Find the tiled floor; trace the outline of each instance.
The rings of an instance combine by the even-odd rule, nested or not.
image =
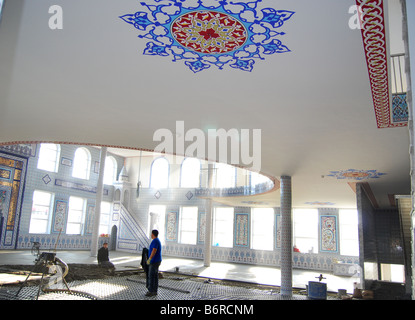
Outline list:
[[[184,300],[222,300],[255,299],[264,300],[280,300],[281,296],[270,290],[260,290],[250,289],[245,286],[224,286],[215,281],[211,283],[208,279],[221,279],[278,286],[280,285],[280,269],[276,268],[250,265],[212,262],[210,267],[204,267],[202,260],[183,259],[164,257],[159,271],[168,272],[168,276],[160,280],[160,288],[158,296],[149,298],[145,297],[146,291],[143,274],[121,277],[117,277],[101,280],[76,281],[69,284],[70,289],[83,292],[87,295],[69,295],[62,293],[50,293],[46,295],[42,294],[38,299],[90,299],[95,296],[100,299],[113,299],[120,300],[139,299]],[[141,260],[141,255],[114,251],[110,251],[110,259],[115,265],[117,270],[125,270],[139,268]],[[340,289],[346,289],[348,293],[353,293],[353,283],[360,280],[354,277],[342,277],[327,273],[323,273],[323,282],[327,283],[328,292],[336,292]],[[15,264],[34,264],[34,258],[29,251],[15,250],[17,251],[0,251],[0,265]],[[96,258],[91,256],[89,251],[58,251],[56,256],[67,263],[97,263]],[[293,288],[305,289],[309,281],[318,281],[319,272],[293,269]],[[26,287],[20,292],[19,297],[27,297],[35,295],[32,288]],[[13,298],[13,292],[2,291],[3,297]],[[303,299],[307,297],[302,295],[293,297],[295,299]],[[184,275],[194,275],[199,277],[188,277]]]
[[[68,283],[69,289],[75,292],[72,294],[61,292],[40,293],[38,300],[170,300],[178,301],[185,300],[297,300],[307,300],[307,295],[294,293],[292,297],[287,298],[280,295],[278,290],[250,288],[243,286],[222,284],[214,281],[209,281],[198,278],[176,277],[169,277],[159,280],[160,285],[157,296],[147,297],[144,274],[119,277],[112,277],[107,279],[95,280],[76,281]],[[33,300],[37,298],[38,286],[25,286],[18,294],[19,286],[0,288],[0,299],[11,300]],[[50,287],[52,289],[65,289],[61,283]],[[336,299],[333,296],[327,299]]]

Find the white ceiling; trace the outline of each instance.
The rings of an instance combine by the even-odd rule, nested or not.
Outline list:
[[[350,169],[373,170],[387,174],[380,178],[367,180],[380,207],[389,207],[388,194],[406,194],[410,193],[409,168],[409,137],[407,128],[378,129],[375,116],[360,30],[351,30],[348,25],[350,7],[356,1],[348,0],[263,0],[260,6],[295,11],[294,15],[284,26],[283,42],[292,52],[267,56],[265,60],[257,61],[252,73],[230,68],[218,69],[214,67],[195,74],[180,61],[172,62],[170,57],[142,55],[147,40],[138,38],[138,31],[120,19],[121,15],[139,11],[139,2],[135,0],[59,0],[15,0],[6,2],[0,28],[0,143],[35,141],[104,145],[153,150],[159,142],[153,141],[153,133],[159,128],[167,128],[174,132],[176,121],[185,121],[185,131],[192,128],[262,129],[261,172],[274,177],[292,175],[294,206],[306,206],[307,202],[330,202],[335,207],[356,207],[355,193],[348,183],[355,180],[339,180],[328,176],[330,172]],[[398,0],[391,0],[393,35],[391,39],[392,53],[402,53],[401,20]],[[49,30],[49,7],[55,4],[63,6],[63,30]],[[273,205],[279,203],[279,190],[258,199]]]

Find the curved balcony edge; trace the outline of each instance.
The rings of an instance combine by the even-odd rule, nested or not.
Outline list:
[[[216,197],[226,197],[247,196],[251,196],[263,194],[274,191],[279,189],[279,180],[275,179],[252,186],[244,186],[228,188],[195,188],[195,196],[203,198]]]

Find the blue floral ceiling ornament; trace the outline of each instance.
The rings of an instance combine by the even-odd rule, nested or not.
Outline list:
[[[195,73],[209,68],[213,65],[221,69],[228,65],[232,68],[252,72],[256,59],[265,60],[264,56],[291,51],[278,38],[286,33],[279,31],[285,22],[291,18],[295,12],[270,8],[257,9],[260,0],[146,0],[140,3],[143,11],[139,11],[133,14],[126,14],[119,18],[132,25],[140,32],[138,37],[149,40],[142,54],[166,57],[170,56],[175,61],[183,60],[185,65]]]
[[[362,170],[348,169],[350,170],[336,171],[330,171],[330,174],[326,175],[329,177],[333,177],[339,180],[346,179],[361,181],[362,180],[373,179],[377,179],[381,177],[382,176],[386,175],[386,173],[381,173],[376,170]]]

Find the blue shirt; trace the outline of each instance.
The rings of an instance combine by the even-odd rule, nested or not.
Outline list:
[[[149,248],[149,257],[150,257],[153,250],[153,249],[157,249],[157,250],[151,261],[151,263],[155,263],[160,262],[162,261],[161,252],[162,246],[160,240],[157,238],[156,238],[152,240],[152,241]]]

